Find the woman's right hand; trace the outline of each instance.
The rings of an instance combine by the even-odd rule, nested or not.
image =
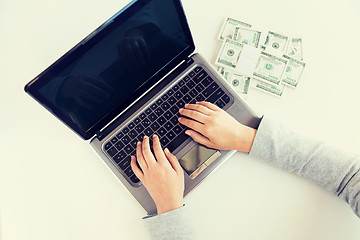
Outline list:
[[[256,130],[240,123],[227,113],[215,105],[208,102],[198,102],[195,104],[188,104],[183,108],[179,110],[180,114],[184,116],[179,118],[180,123],[190,128],[185,133],[192,137],[194,141],[198,142],[208,147],[223,150],[236,150],[244,152],[250,152],[254,138],[256,134]]]

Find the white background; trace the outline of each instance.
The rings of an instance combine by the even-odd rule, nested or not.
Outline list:
[[[147,232],[141,219],[146,214],[137,203],[88,145],[22,91],[24,85],[126,4],[127,1],[106,0],[102,1],[71,0],[1,0],[0,5],[0,71],[1,77],[0,98],[1,120],[0,200],[1,208],[0,229],[3,239],[9,240],[108,239],[147,239]],[[303,38],[306,70],[297,89],[287,89],[283,98],[276,98],[255,90],[249,93],[248,102],[258,113],[267,115],[292,127],[303,133],[328,142],[349,151],[360,153],[360,116],[358,104],[360,100],[359,56],[360,52],[360,2],[356,0],[296,0],[250,1],[228,0],[217,1],[199,0],[182,0],[197,49],[206,59],[213,63],[220,46],[217,37],[225,17],[230,16],[263,28]],[[187,210],[200,239],[308,239],[346,239],[351,240],[360,239],[360,221],[353,213],[346,203],[311,183],[298,177],[274,168],[259,160],[251,160],[239,152],[205,180],[185,201]]]

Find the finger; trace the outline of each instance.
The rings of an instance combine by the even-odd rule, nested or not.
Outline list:
[[[143,143],[139,142],[137,144],[136,154],[137,156],[137,160],[142,170],[142,171],[146,171],[148,167],[148,166],[144,158],[142,151],[142,144]]]
[[[145,136],[142,145],[142,152],[146,162],[148,166],[151,164],[157,163],[156,162],[156,160],[153,155],[150,148],[149,137],[147,136]]]
[[[136,163],[136,159],[135,156],[131,156],[131,167],[137,178],[141,181],[143,181],[144,174],[143,173],[139,167],[138,167]]]
[[[164,151],[165,154],[169,162],[174,170],[179,174],[179,173],[183,173],[183,171],[181,166],[177,158],[166,148]]]
[[[197,104],[204,106],[214,111],[216,111],[220,110],[220,108],[213,104],[209,102],[203,101],[201,102],[197,102]]]
[[[203,133],[204,129],[204,125],[203,124],[193,120],[182,117],[181,116],[178,120],[180,123],[198,132]]]
[[[187,109],[197,111],[201,113],[209,116],[210,114],[211,116],[212,110],[205,106],[198,104],[186,104],[185,107]]]
[[[209,116],[194,110],[184,109],[180,108],[182,109],[179,109],[179,113],[184,116],[188,117],[201,123],[204,123]]]
[[[166,162],[166,157],[162,149],[159,138],[157,135],[153,135],[153,147],[156,158],[159,163],[166,163],[167,161]]]
[[[186,134],[190,136],[194,141],[209,147],[212,147],[213,145],[211,141],[205,136],[195,131],[191,130],[186,130],[185,133]]]

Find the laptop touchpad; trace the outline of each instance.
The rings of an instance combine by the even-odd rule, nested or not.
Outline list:
[[[191,178],[194,179],[214,161],[218,158],[221,154],[218,150],[212,149],[199,144],[196,144],[193,148],[180,159],[179,162]]]

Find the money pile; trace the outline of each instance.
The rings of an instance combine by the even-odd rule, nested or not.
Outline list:
[[[298,84],[305,66],[303,60],[302,39],[297,37],[293,38],[271,31],[259,31],[253,28],[250,24],[237,20],[231,18],[227,18],[220,33],[219,38],[223,42],[215,63],[218,67],[219,72],[234,88],[241,96],[246,97],[250,86],[254,88],[279,97],[283,95],[286,86],[296,88]]]

